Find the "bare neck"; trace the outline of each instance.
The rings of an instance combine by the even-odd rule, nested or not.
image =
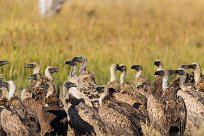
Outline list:
[[[186,78],[186,74],[180,77],[180,87],[184,92],[186,89],[185,82]]]
[[[39,74],[40,70],[40,66],[38,65],[37,64],[33,70],[33,76],[35,74]]]
[[[14,97],[16,89],[15,87],[9,87],[8,97],[8,101],[9,100]]]
[[[116,72],[114,68],[110,68],[110,77],[111,75],[110,79],[111,83],[113,81],[116,81]]]
[[[160,65],[157,69],[158,72],[159,70],[163,69],[163,65]]]
[[[136,73],[135,77],[137,80],[140,76],[141,78],[142,72],[142,70],[140,70]]]
[[[47,91],[46,98],[47,98],[53,94],[54,90],[54,86],[52,85],[51,84]]]
[[[120,84],[121,84],[125,83],[126,73],[126,71],[122,71],[121,75],[120,76]]]
[[[82,72],[86,71],[87,64],[87,60],[86,60],[82,62],[80,68],[79,73],[82,74]]]
[[[201,69],[200,68],[196,68],[198,69],[194,70],[194,76],[195,84],[197,84],[201,79]]]
[[[45,71],[45,75],[49,80],[53,80],[52,74],[47,70]]]
[[[76,76],[76,74],[77,66],[75,65],[76,66],[71,66],[71,68],[70,72],[68,76],[68,77],[69,82],[71,78]]]
[[[142,70],[139,70],[136,74],[135,76],[136,86],[140,85],[142,83],[139,83],[139,79],[142,75]]]
[[[168,87],[168,76],[165,76],[163,77],[162,88],[164,92]]]

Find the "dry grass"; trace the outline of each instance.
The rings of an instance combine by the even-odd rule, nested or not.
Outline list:
[[[27,83],[27,78],[32,72],[24,69],[24,64],[34,61],[39,61],[43,70],[47,65],[51,65],[60,69],[59,73],[54,76],[56,80],[60,85],[65,80],[68,73],[68,67],[64,65],[64,61],[78,54],[82,54],[88,57],[89,64],[87,68],[96,74],[96,78],[99,84],[105,84],[109,77],[109,65],[113,63],[124,63],[129,67],[133,64],[138,63],[143,65],[146,75],[153,80],[153,72],[154,70],[152,62],[155,59],[161,59],[167,68],[177,68],[180,63],[188,63],[196,61],[204,65],[204,60],[202,57],[204,50],[204,31],[203,27],[204,21],[204,2],[201,0],[171,0],[167,1],[161,0],[129,0],[128,2],[124,0],[88,0],[84,1],[80,0],[68,0],[59,16],[48,18],[41,18],[37,12],[36,0],[0,0],[0,58],[9,60],[10,64],[0,69],[7,81],[11,79],[16,81],[19,89],[25,87]],[[134,71],[128,70],[128,80],[134,80]]]

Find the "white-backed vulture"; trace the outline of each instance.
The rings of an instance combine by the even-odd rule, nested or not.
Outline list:
[[[154,80],[151,86],[149,90],[148,88],[148,96],[150,94],[154,96],[154,97],[158,99],[159,98],[161,97],[163,93],[162,84],[162,77],[158,76],[156,76],[155,81]],[[159,70],[163,69],[163,65],[161,61],[160,60],[156,60],[155,59],[154,64],[157,68],[157,70]]]
[[[77,84],[78,80],[78,76],[76,75],[77,67],[77,63],[72,59],[73,60],[69,60],[65,61],[65,64],[69,65],[71,68],[71,69],[68,76],[67,80],[69,81]]]
[[[46,67],[45,72],[45,79],[42,80],[47,80],[49,81],[45,81],[51,86],[52,86],[53,90],[55,96],[59,98],[59,95],[60,91],[59,86],[56,86],[54,82],[54,78],[53,78],[52,74],[58,72],[58,69],[51,66],[47,66],[49,67]]]
[[[40,72],[40,66],[38,62],[33,62],[28,64],[27,65],[26,63],[25,68],[29,68],[33,69],[33,76],[35,74],[39,74]]]
[[[199,65],[196,61],[195,63],[193,63],[189,65],[188,64],[188,68],[192,69],[193,70],[193,74],[195,83],[195,88],[200,91],[204,92],[204,79],[202,77],[201,67],[200,64]]]
[[[99,105],[98,100],[100,96],[100,93],[104,91],[104,87],[98,86],[96,83],[95,79],[95,75],[91,72],[86,70],[87,64],[87,58],[83,56],[79,56],[75,57],[71,60],[74,61],[76,64],[76,62],[81,63],[80,67],[79,72],[80,73],[78,77],[76,75],[77,82],[74,81],[74,82],[82,93],[88,97],[91,101],[93,106],[96,108],[98,108]],[[74,73],[75,75],[77,74],[75,73]]]
[[[73,61],[75,61],[81,63],[80,67],[79,72],[81,75],[85,70],[86,72],[87,64],[87,58],[83,56],[80,55],[75,57],[74,56]]]
[[[7,81],[9,82],[2,82],[1,85],[8,88],[8,92],[7,100],[8,100],[6,105],[4,109],[2,109],[1,114],[1,124],[3,128],[3,129],[7,134],[12,136],[16,135],[35,136],[41,135],[40,134],[40,132],[41,130],[37,116],[31,111],[24,106],[20,100],[15,95],[16,88],[16,84],[12,81]]]
[[[140,86],[144,86],[143,85],[147,80],[148,79],[143,76],[143,69],[141,65],[135,64],[136,65],[132,65],[131,68],[132,69],[136,70],[135,80],[136,84],[136,88],[140,88]]]
[[[33,91],[35,93],[34,94],[33,98],[28,98],[23,101],[26,108],[34,112],[36,115],[38,117],[41,128],[41,135],[61,135],[66,136],[67,134],[68,124],[67,115],[63,108],[63,106],[60,100],[56,97],[52,95],[52,92],[46,99],[47,94],[45,94],[45,93],[49,92],[49,88],[50,86],[46,83],[40,83],[39,85],[35,87]],[[36,74],[31,78],[36,79]]]
[[[126,103],[116,100],[114,96],[111,94],[113,94],[115,90],[113,88],[109,88],[105,93],[105,95],[101,95],[102,99],[101,98],[102,103],[99,107],[98,112],[100,117],[106,125],[106,126],[110,128],[111,131],[116,133],[119,135],[135,135],[139,136],[144,134],[143,133],[141,129],[140,122],[142,120],[146,120],[146,117],[142,114],[136,110],[130,105]]]
[[[108,88],[113,88],[118,91],[120,91],[120,84],[116,77],[116,71],[119,70],[119,65],[117,64],[112,64],[110,67],[110,82],[109,80],[106,86]]]
[[[186,122],[187,112],[184,101],[183,100],[180,96],[177,96],[177,90],[173,88],[168,87],[168,79],[169,75],[174,74],[175,74],[175,70],[169,70],[161,69],[161,70],[154,72],[156,73],[154,74],[162,77],[162,87],[163,93],[161,97],[160,98],[156,98],[152,95],[150,94],[147,99],[147,108],[150,121],[153,127],[161,133],[161,135],[167,136],[172,135],[183,135],[185,130]]]
[[[201,93],[203,93],[204,92],[197,91],[191,84],[187,84],[185,83],[187,75],[185,69],[181,68],[178,70],[176,70],[176,74],[178,74],[180,78],[180,90],[178,90],[177,95],[183,98],[184,101],[186,106],[187,112],[187,119],[186,130],[192,135],[201,125],[204,121],[204,99]]]
[[[114,135],[104,123],[100,118],[96,109],[89,106],[85,104],[83,98],[77,98],[74,96],[69,96],[69,92],[70,92],[73,90],[77,90],[77,88],[75,84],[67,81],[67,82],[64,83],[65,90],[63,91],[68,95],[64,95],[64,99],[66,100],[66,104],[71,104],[71,105],[68,110],[68,113],[70,125],[75,131],[75,135],[90,135],[105,136],[109,136]]]
[[[40,72],[40,66],[38,62],[33,62],[28,64],[27,65],[26,63],[25,68],[31,68],[33,71],[33,76],[35,74],[39,74]],[[29,85],[27,86],[32,87],[34,87],[36,83],[35,81],[31,80],[29,80]]]
[[[147,101],[146,97],[142,94],[136,91],[130,84],[125,81],[126,75],[126,66],[123,64],[122,64],[118,66],[119,68],[117,69],[121,71],[120,80],[120,92],[118,93],[113,93],[113,96],[118,100],[129,104],[130,105],[131,105],[136,109],[146,116],[149,116],[147,115],[147,111],[146,107]]]

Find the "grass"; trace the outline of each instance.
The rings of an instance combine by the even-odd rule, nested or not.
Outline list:
[[[109,78],[109,66],[113,63],[121,63],[125,64],[129,67],[133,64],[140,64],[143,66],[145,73],[150,79],[154,78],[153,73],[155,69],[152,62],[155,59],[161,59],[164,63],[165,67],[172,69],[176,69],[180,63],[190,63],[196,61],[204,65],[203,53],[204,51],[204,31],[203,27],[204,21],[204,2],[201,0],[171,0],[167,1],[161,0],[129,0],[128,2],[124,0],[88,0],[84,1],[80,0],[67,0],[62,12],[57,16],[48,18],[43,18],[39,16],[37,10],[37,0],[0,0],[0,58],[11,61],[9,65],[0,68],[0,72],[2,73],[6,80],[14,80],[17,84],[19,90],[27,86],[27,76],[31,75],[31,71],[24,68],[24,64],[35,61],[40,63],[43,72],[46,66],[50,65],[59,68],[60,72],[54,75],[57,83],[61,85],[66,78],[69,70],[68,66],[64,66],[64,61],[80,54],[85,55],[88,59],[88,70],[93,71],[99,84],[105,84]],[[134,71],[128,70],[128,81],[134,80]]]

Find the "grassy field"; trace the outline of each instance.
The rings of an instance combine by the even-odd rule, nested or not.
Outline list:
[[[54,75],[57,83],[61,84],[66,78],[69,70],[68,66],[64,66],[64,61],[79,54],[84,55],[88,58],[88,70],[93,71],[99,84],[105,84],[109,78],[109,66],[113,63],[121,63],[125,64],[129,67],[133,64],[142,64],[146,75],[151,79],[154,78],[153,73],[155,69],[152,62],[155,59],[161,59],[164,63],[165,67],[173,69],[177,68],[180,63],[190,63],[196,61],[200,63],[204,66],[204,59],[202,58],[204,51],[204,1],[200,0],[171,0],[167,1],[161,0],[116,0],[67,0],[62,12],[58,16],[47,18],[43,18],[38,15],[37,8],[37,0],[0,0],[0,58],[9,60],[10,64],[0,69],[6,80],[12,79],[16,82],[19,90],[27,86],[27,76],[31,75],[31,71],[24,68],[24,64],[35,61],[40,63],[43,73],[45,67],[49,65],[59,68],[60,72]],[[134,71],[128,70],[128,80],[131,81],[134,79]]]

